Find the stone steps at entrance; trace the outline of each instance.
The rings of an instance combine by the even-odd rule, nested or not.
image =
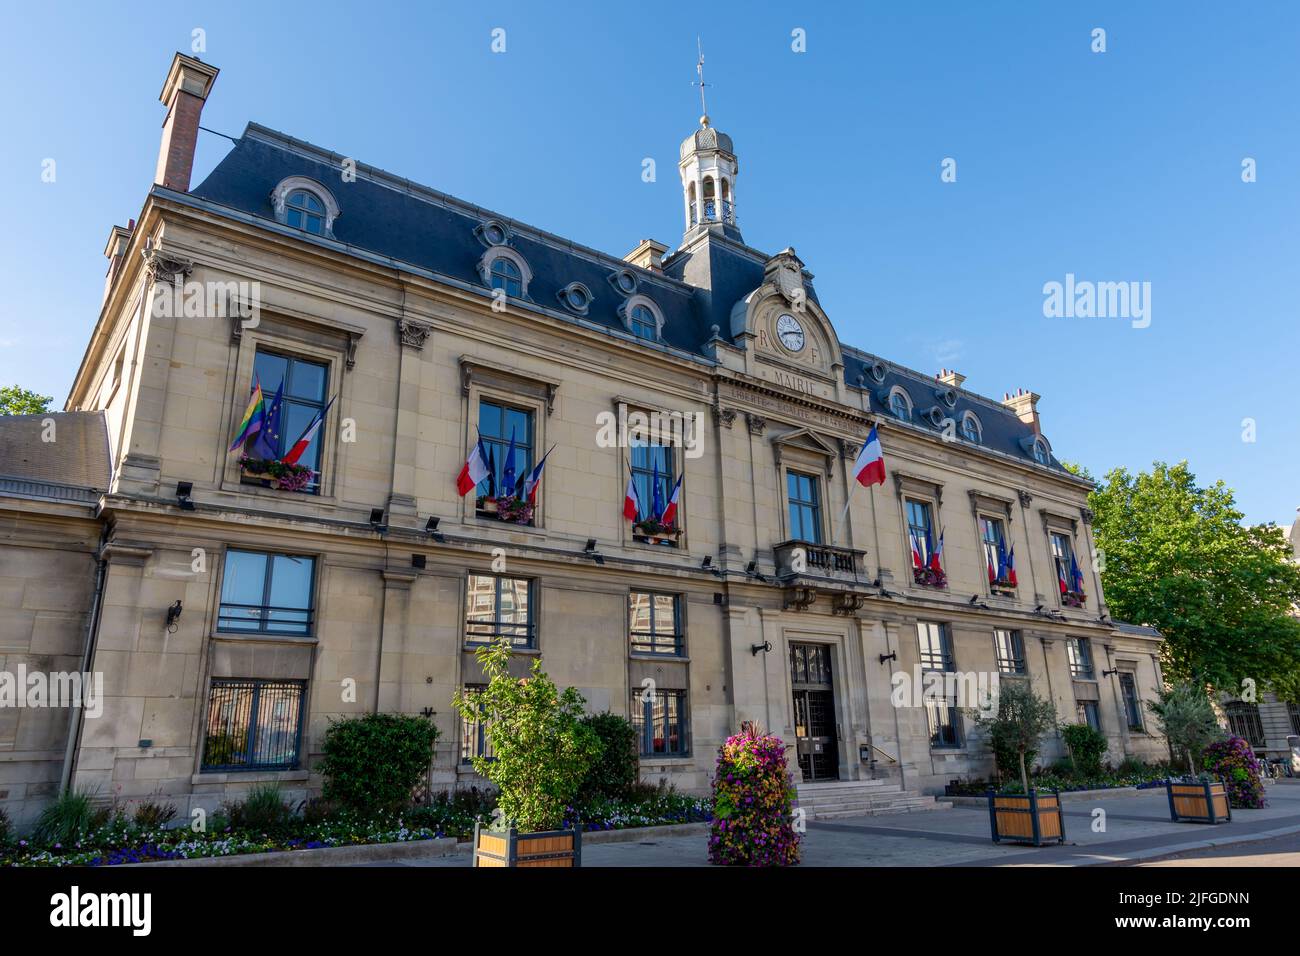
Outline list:
[[[898,784],[872,778],[871,780],[800,784],[796,788],[796,806],[805,810],[808,820],[823,820],[856,816],[894,814],[949,809],[953,805],[949,802],[938,801],[935,797],[905,790]]]

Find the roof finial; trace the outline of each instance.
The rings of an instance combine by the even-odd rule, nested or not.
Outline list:
[[[700,122],[701,126],[707,128],[709,124],[709,119],[707,112],[704,89],[706,85],[703,74],[704,58],[702,52],[702,45],[699,37],[697,34],[697,49],[698,53],[697,68],[698,81],[692,85],[699,86],[701,101],[701,108],[702,114],[700,118]]]

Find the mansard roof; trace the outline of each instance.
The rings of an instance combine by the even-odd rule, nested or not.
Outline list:
[[[648,296],[663,314],[661,344],[706,362],[705,346],[716,327],[725,339],[729,336],[733,305],[763,284],[766,255],[733,239],[715,235],[668,256],[662,274],[637,267],[615,257],[365,164],[356,164],[354,181],[343,181],[345,157],[251,122],[233,147],[191,195],[207,202],[276,223],[272,192],[289,177],[305,177],[327,188],[340,209],[327,237],[295,232],[301,239],[348,252],[362,252],[404,263],[489,297],[478,268],[488,246],[481,237],[483,224],[496,220],[511,233],[506,243],[527,261],[532,273],[525,300],[563,318],[628,336],[619,308],[625,297],[609,279],[628,270],[636,276],[638,293]],[[959,423],[967,409],[978,415],[984,432],[981,447],[1010,456],[1021,463],[1029,463],[1034,430],[1002,405],[958,388],[953,408],[935,399],[935,390],[944,388],[933,378],[859,350],[845,348],[845,382],[873,393],[899,385],[906,388],[918,416],[937,404]],[[593,296],[583,316],[566,311],[560,292],[580,282]],[[871,376],[872,367],[885,369],[882,382]],[[915,427],[940,431],[917,417]],[[811,282],[807,281],[808,298],[819,301]],[[632,340],[642,347],[657,347],[643,340]]]
[[[101,411],[85,412],[53,412],[25,415],[0,416],[0,492],[30,497],[58,499],[83,502],[94,500],[96,494],[108,489],[111,476],[109,441],[105,413]]]

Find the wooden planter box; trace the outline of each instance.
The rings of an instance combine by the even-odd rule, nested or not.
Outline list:
[[[1178,782],[1171,780],[1166,783],[1172,822],[1187,822],[1213,824],[1230,822],[1231,818],[1230,803],[1224,782],[1197,781],[1193,782]]]
[[[988,793],[990,821],[993,841],[997,843],[1004,840],[1041,846],[1051,842],[1063,843],[1065,839],[1064,825],[1059,791],[1038,791],[1032,788],[1028,794]]]
[[[514,827],[507,831],[483,830],[477,821],[474,832],[473,866],[478,867],[581,867],[581,830],[560,830],[521,834]]]

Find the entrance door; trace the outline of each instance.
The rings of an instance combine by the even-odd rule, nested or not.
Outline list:
[[[790,655],[797,757],[804,781],[813,781],[838,779],[838,755],[829,645],[791,644]]]

